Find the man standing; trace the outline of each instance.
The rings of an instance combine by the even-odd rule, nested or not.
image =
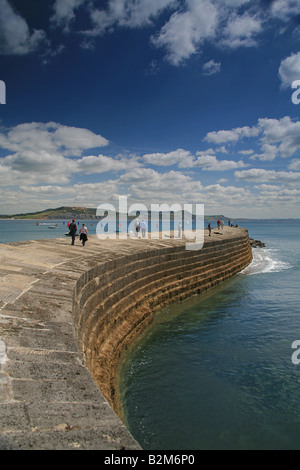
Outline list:
[[[143,220],[142,219],[141,225],[142,237],[145,238],[147,226],[146,222]]]
[[[76,233],[77,231],[77,226],[75,222],[75,219],[73,219],[71,224],[69,226],[69,231],[71,238],[72,236],[72,241],[71,245],[74,245]]]

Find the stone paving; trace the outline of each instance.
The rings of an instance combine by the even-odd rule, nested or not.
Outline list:
[[[91,267],[119,256],[127,256],[134,252],[174,246],[185,242],[165,237],[160,240],[141,239],[137,240],[101,241],[96,237],[91,237],[84,248],[77,239],[75,246],[71,246],[69,237],[59,239],[0,244],[0,449],[57,449],[135,450],[141,448],[110,406],[95,383],[89,371],[85,366],[79,349],[72,311],[74,290],[77,280]],[[240,230],[225,228],[223,234],[214,233],[212,239],[235,238]]]

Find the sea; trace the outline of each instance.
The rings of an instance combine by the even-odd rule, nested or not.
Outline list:
[[[300,363],[300,322],[299,291],[300,255],[300,220],[262,220],[240,221],[235,222],[247,228],[251,237],[265,243],[265,248],[253,248],[253,260],[250,266],[230,280],[210,291],[156,313],[154,323],[149,330],[136,344],[127,356],[122,369],[120,380],[120,394],[124,420],[131,433],[145,450],[300,450]],[[0,220],[0,243],[65,237],[68,232],[66,221]],[[83,221],[91,234],[96,232],[96,221]]]
[[[249,230],[249,236],[265,243],[266,247],[253,249],[253,263],[233,278],[217,288],[159,312],[151,328],[136,345],[127,357],[121,374],[120,387],[121,401],[125,423],[143,449],[154,450],[300,450],[300,342],[299,274],[300,270],[300,220],[253,220],[240,223]]]

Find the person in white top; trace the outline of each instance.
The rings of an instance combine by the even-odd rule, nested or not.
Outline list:
[[[143,220],[142,219],[141,225],[142,237],[145,238],[147,226],[146,222]]]
[[[137,217],[134,222],[134,226],[135,236],[138,237],[138,233],[140,228],[139,220]]]
[[[88,239],[88,231],[84,223],[83,222],[82,226],[79,231],[80,240],[82,241],[82,246],[85,246],[85,244]]]

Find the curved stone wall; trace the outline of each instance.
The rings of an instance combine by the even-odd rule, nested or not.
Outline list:
[[[165,236],[158,240],[145,239],[101,240],[92,235],[84,248],[77,242],[72,247],[68,238],[0,244],[0,449],[59,449],[132,450],[141,448],[118,417],[117,368],[122,362],[124,352],[150,326],[156,311],[172,303],[180,301],[211,288],[237,273],[250,263],[252,255],[248,232],[242,229],[225,227],[222,233],[205,234],[205,245],[201,251],[186,251],[184,240],[172,239]]]
[[[186,251],[184,243],[167,244],[156,242],[129,254],[121,254],[86,271],[77,281],[74,294],[73,311],[78,339],[86,364],[103,394],[118,414],[117,379],[117,368],[122,354],[143,331],[150,326],[155,312],[173,303],[181,301],[211,288],[237,274],[251,262],[252,253],[247,230],[237,229],[230,236],[207,238],[201,251]]]

